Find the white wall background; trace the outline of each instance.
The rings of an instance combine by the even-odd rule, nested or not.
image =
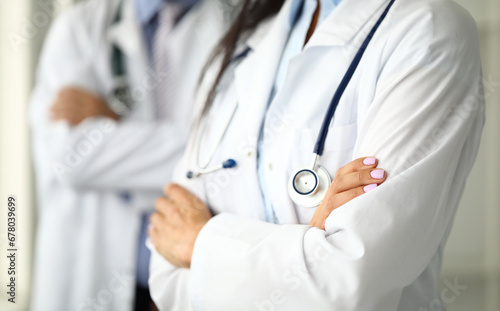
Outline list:
[[[500,311],[500,130],[500,0],[481,0],[477,1],[455,0],[470,11],[476,20],[481,37],[483,68],[487,100],[487,119],[480,151],[477,161],[469,180],[446,250],[443,268],[443,280],[454,280],[457,276],[460,284],[468,287],[454,301],[447,306],[449,311],[475,310]]]
[[[33,83],[36,64],[40,48],[47,29],[54,16],[66,7],[71,4],[72,0],[26,0],[16,1],[0,0],[0,287],[0,310],[9,311],[28,310],[29,301],[34,227],[36,215],[34,206],[35,196],[33,189],[33,174],[31,165],[28,120],[28,102]],[[6,202],[9,195],[15,195],[18,201],[17,220],[17,290],[16,304],[8,303],[6,294],[7,276],[5,272],[7,268],[6,253],[6,224],[7,208]]]
[[[459,284],[468,287],[460,292],[445,307],[450,311],[500,311],[500,125],[500,0],[456,1],[469,10],[477,21],[481,38],[484,74],[487,92],[487,121],[479,157],[470,178],[447,246],[443,268],[443,288],[457,280]],[[6,263],[4,254],[5,244],[5,230],[6,200],[8,195],[15,194],[19,200],[19,255],[18,267],[20,274],[18,285],[18,303],[14,306],[6,303],[4,290],[0,290],[0,310],[12,311],[27,310],[29,294],[34,216],[34,198],[29,146],[29,133],[27,125],[27,105],[40,45],[50,18],[70,4],[73,0],[32,0],[16,1],[0,0],[0,257],[0,286],[4,289]],[[16,49],[11,40],[13,34],[25,39]],[[428,311],[443,310],[439,304],[429,306]],[[52,10],[43,4],[54,3]]]
[[[1,0],[0,5],[0,214],[0,247],[0,282],[2,290],[0,296],[0,310],[25,310],[27,305],[27,295],[29,294],[31,254],[31,246],[33,222],[33,198],[31,184],[31,173],[29,153],[27,117],[27,101],[31,84],[31,78],[33,65],[31,61],[32,47],[28,28],[24,29],[26,20],[30,16],[31,8],[29,1],[10,2]],[[7,196],[15,194],[18,200],[17,227],[20,231],[16,232],[18,253],[17,268],[17,301],[14,309],[12,304],[7,302],[6,292],[7,276],[5,272],[7,268],[5,240],[6,236]],[[21,41],[15,50],[11,44],[13,37]]]

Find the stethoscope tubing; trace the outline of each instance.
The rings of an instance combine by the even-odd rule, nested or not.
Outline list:
[[[380,25],[387,15],[395,0],[391,0],[390,2],[365,39],[347,70],[336,91],[331,101],[326,114],[325,115],[313,152],[319,156],[321,156],[324,150],[324,146],[331,122],[341,98],[350,81],[356,70],[367,47]]]

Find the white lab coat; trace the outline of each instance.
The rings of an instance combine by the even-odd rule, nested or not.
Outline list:
[[[94,0],[78,4],[61,15],[55,22],[49,34],[41,57],[36,85],[31,102],[31,116],[38,195],[39,219],[37,232],[32,310],[51,311],[110,310],[123,311],[130,310],[134,301],[135,283],[135,269],[140,222],[143,213],[153,209],[154,201],[162,192],[163,185],[171,180],[174,165],[181,155],[188,135],[193,103],[193,94],[198,82],[201,70],[222,32],[222,7],[212,0],[200,2],[177,24],[171,38],[178,47],[171,54],[177,79],[177,101],[169,103],[167,118],[157,121],[150,96],[154,81],[149,70],[145,45],[132,1],[125,1],[122,20],[118,23],[110,25],[116,14],[119,1]],[[48,111],[58,91],[65,86],[77,86],[104,97],[110,94],[112,89],[111,68],[111,42],[115,42],[124,52],[129,81],[137,104],[131,114],[118,123],[102,118],[92,118],[75,127],[70,127],[66,122],[50,122]]]
[[[372,311],[405,310],[431,310],[439,305],[438,283],[443,250],[468,175],[475,159],[484,121],[484,101],[476,26],[468,12],[449,0],[397,0],[370,44],[338,107],[326,141],[325,151],[319,162],[333,177],[338,168],[361,156],[377,156],[380,167],[387,171],[388,179],[380,186],[333,211],[326,222],[326,231],[307,226],[315,208],[302,208],[293,204],[287,193],[287,184],[291,174],[311,161],[313,148],[324,114],[336,88],[364,38],[387,5],[389,0],[344,0],[317,29],[301,54],[291,59],[283,84],[266,112],[266,107],[286,38],[291,0],[287,0],[275,20],[264,24],[244,42],[251,50],[241,63],[230,68],[209,114],[215,125],[207,127],[204,140],[214,140],[227,118],[227,111],[238,101],[239,107],[210,165],[232,158],[238,162],[237,167],[191,180],[184,179],[185,172],[194,167],[193,147],[188,147],[174,179],[195,193],[210,206],[217,215],[206,224],[197,238],[190,269],[176,269],[155,252],[152,259],[150,286],[153,297],[161,310],[313,310]],[[279,225],[264,223],[264,208],[256,168],[256,145],[264,115],[265,144],[262,156],[266,167],[265,178]],[[202,142],[200,149],[202,157],[212,146]],[[446,299],[454,293],[446,292]]]

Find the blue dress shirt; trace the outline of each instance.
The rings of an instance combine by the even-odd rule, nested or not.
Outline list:
[[[288,64],[291,59],[302,51],[311,22],[317,7],[317,0],[293,0],[291,7],[290,18],[290,30],[288,39],[284,49],[282,55],[275,79],[273,89],[269,101],[269,105],[284,82]],[[279,223],[274,211],[270,197],[268,188],[265,177],[265,164],[261,155],[265,144],[263,131],[265,119],[262,124],[261,131],[259,137],[257,155],[257,166],[259,182],[265,205],[265,216],[267,222]],[[320,0],[320,14],[316,28],[320,25],[342,0]]]
[[[137,17],[140,24],[142,28],[149,55],[151,56],[153,41],[156,30],[158,26],[158,14],[163,7],[165,3],[174,3],[179,4],[186,8],[186,12],[198,2],[198,0],[135,0],[135,5]]]

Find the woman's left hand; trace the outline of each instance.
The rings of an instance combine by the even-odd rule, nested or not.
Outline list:
[[[186,189],[179,185],[175,184],[170,184],[165,187],[164,192],[167,197],[161,197],[156,200],[155,207],[157,212],[153,214],[150,219],[152,225],[149,230],[149,234],[156,249],[166,260],[179,267],[189,268],[196,239],[203,226],[209,221],[212,215],[207,206],[195,196]]]

